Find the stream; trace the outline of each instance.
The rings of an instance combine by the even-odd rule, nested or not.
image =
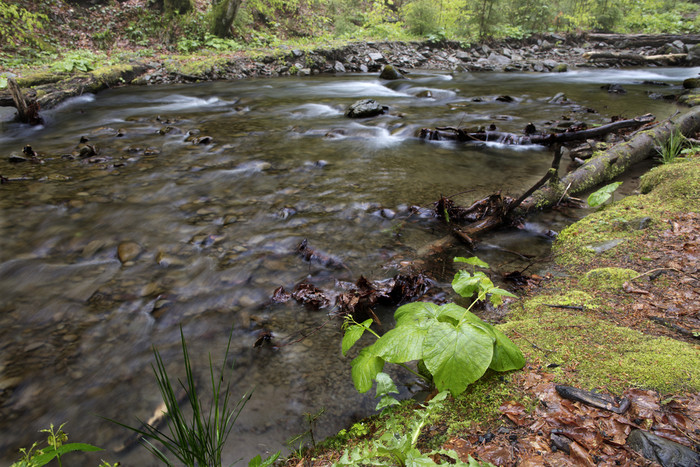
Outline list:
[[[162,400],[152,371],[154,345],[173,376],[184,378],[179,334],[182,327],[202,387],[207,387],[209,353],[219,366],[230,335],[234,396],[253,390],[225,448],[225,464],[284,449],[284,441],[307,430],[306,415],[324,410],[314,430],[316,441],[374,412],[373,392],[358,395],[350,379],[350,359],[340,355],[340,320],[328,321],[328,310],[312,311],[294,303],[271,303],[270,296],[279,285],[289,290],[304,279],[331,288],[336,280],[354,281],[361,275],[373,280],[393,277],[402,261],[416,260],[416,251],[447,233],[437,221],[410,208],[414,205],[428,208],[444,193],[465,204],[498,190],[517,196],[541,178],[551,163],[552,154],[546,147],[426,142],[414,137],[420,127],[497,125],[499,130],[520,133],[529,121],[546,130],[565,118],[590,124],[607,123],[612,116],[632,117],[652,112],[660,121],[678,108],[648,93],[678,93],[683,79],[698,75],[700,68],[651,68],[628,70],[585,70],[554,74],[520,73],[411,73],[410,78],[385,83],[372,74],[261,79],[152,87],[126,87],[75,98],[43,114],[46,124],[35,128],[6,121],[0,123],[0,174],[11,181],[0,185],[0,465],[18,460],[17,450],[43,437],[37,430],[64,423],[71,442],[85,442],[105,448],[104,452],[87,455],[70,453],[70,465],[97,465],[100,458],[127,466],[160,465],[140,445],[117,452],[131,434],[101,416],[133,425],[150,417]],[[544,232],[558,230],[586,214],[584,210],[563,210],[529,216],[524,229],[501,231],[485,239],[477,254],[503,273],[527,265],[507,250],[546,257],[552,240]],[[346,107],[360,98],[373,98],[390,109],[387,114],[362,121],[343,117]],[[293,251],[304,238],[312,247],[340,259],[347,267],[335,270],[304,260]],[[296,340],[302,332],[316,332],[294,345],[253,347],[262,329],[270,329],[277,344]],[[44,163],[11,163],[8,157],[30,143]],[[71,157],[83,136],[99,150],[92,158]],[[438,282],[448,284],[455,270],[449,264],[433,274]],[[601,85],[622,84],[627,94],[609,94]],[[563,91],[570,102],[554,103],[551,98]],[[410,384],[409,375],[396,373],[397,380]],[[393,310],[378,311],[389,321]]]

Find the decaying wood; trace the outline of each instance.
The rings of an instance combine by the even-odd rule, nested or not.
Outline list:
[[[635,62],[648,64],[650,63],[679,64],[686,61],[689,55],[685,53],[654,55],[646,55],[631,53],[603,52],[588,52],[583,54],[583,58],[589,60],[603,60],[607,59],[633,61]]]
[[[576,170],[568,174],[562,179],[553,183],[549,183],[539,189],[523,202],[515,213],[520,214],[554,205],[561,199],[564,190],[568,187],[568,194],[576,194],[610,181],[622,174],[633,165],[645,159],[652,157],[657,153],[656,148],[662,143],[668,140],[675,131],[679,131],[685,136],[690,136],[700,130],[700,107],[694,107],[684,114],[673,117],[647,131],[639,132],[627,142],[618,144],[607,150],[599,153]]]
[[[623,173],[633,165],[656,154],[656,147],[667,140],[675,131],[679,131],[686,137],[700,131],[700,107],[696,107],[682,115],[672,117],[647,131],[639,132],[628,142],[619,144],[605,151],[601,152],[575,171],[568,174],[560,180],[556,173],[559,162],[557,157],[547,174],[525,194],[505,207],[506,215],[500,216],[501,222],[497,222],[499,216],[490,216],[466,229],[453,227],[452,235],[444,237],[419,250],[419,256],[429,256],[437,254],[454,245],[455,237],[471,247],[475,240],[476,235],[507,224],[533,210],[544,208],[557,204],[564,198],[564,193],[575,194],[610,181]],[[441,199],[436,204],[437,216],[446,219],[442,212],[448,203]],[[476,202],[471,206],[477,206],[489,199],[488,197]],[[475,232],[474,228],[480,225],[486,228]],[[470,210],[458,207],[453,213],[459,212],[457,209]],[[459,219],[460,215],[455,215],[453,219]],[[498,212],[493,207],[491,212]]]
[[[37,112],[39,108],[44,109],[50,109],[69,98],[88,93],[94,93],[110,87],[122,85],[129,82],[146,71],[147,67],[142,64],[134,64],[101,68],[87,74],[73,76],[56,82],[42,82],[42,84],[31,87],[32,90],[39,91],[40,97],[35,100],[38,105]],[[17,103],[9,91],[0,93],[0,106],[10,106],[17,107]]]
[[[519,134],[495,131],[468,132],[460,128],[448,127],[437,127],[435,130],[424,128],[419,131],[419,138],[435,141],[444,140],[450,140],[462,142],[496,142],[513,145],[528,145],[532,144],[549,145],[593,138],[599,138],[613,132],[624,129],[637,128],[654,121],[654,115],[647,114],[635,118],[615,121],[608,124],[593,128],[574,131],[567,131],[559,133],[539,134]]]
[[[599,42],[603,42],[621,47],[642,47],[646,46],[655,47],[659,47],[673,42],[679,40],[685,44],[695,44],[700,43],[700,35],[696,34],[623,34],[599,33],[588,33],[586,36],[589,41]]]
[[[14,106],[17,110],[18,114],[18,120],[23,123],[28,123],[33,125],[42,123],[42,120],[38,113],[39,109],[39,105],[34,98],[25,97],[20,87],[14,79],[10,78],[8,81],[8,88],[10,92]]]

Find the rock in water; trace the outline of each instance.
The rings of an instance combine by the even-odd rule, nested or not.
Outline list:
[[[382,114],[388,109],[386,106],[382,106],[376,101],[372,99],[364,99],[356,102],[349,106],[344,115],[350,118],[367,118]]]
[[[127,241],[119,244],[117,252],[119,261],[123,264],[134,259],[138,257],[142,250],[140,245],[135,242],[131,241]]]
[[[385,65],[380,74],[379,78],[387,80],[394,80],[403,78],[403,75],[392,65]]]

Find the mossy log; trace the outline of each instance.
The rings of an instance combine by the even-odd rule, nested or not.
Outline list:
[[[144,73],[148,67],[142,64],[133,64],[131,65],[119,65],[99,68],[90,73],[78,75],[59,81],[38,85],[30,88],[36,95],[36,102],[42,110],[50,109],[67,99],[87,93],[95,93],[101,90],[131,82],[134,78]],[[0,93],[0,106],[16,107],[16,104],[10,92]]]
[[[529,211],[548,207],[557,203],[562,197],[565,191],[570,194],[579,193],[612,180],[626,171],[633,165],[655,155],[659,144],[667,141],[675,131],[679,131],[685,136],[692,136],[695,132],[700,131],[700,107],[696,107],[683,114],[672,117],[651,129],[637,133],[630,141],[616,145],[608,150],[597,153],[583,165],[559,181],[551,181],[536,191],[518,207],[515,214],[523,214]]]

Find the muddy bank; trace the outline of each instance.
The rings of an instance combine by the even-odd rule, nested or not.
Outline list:
[[[423,69],[460,72],[498,71],[562,72],[575,69],[595,67],[600,68],[631,66],[700,66],[700,35],[677,36],[673,35],[633,35],[625,36],[604,34],[568,35],[551,34],[520,40],[510,39],[470,45],[452,41],[430,42],[364,42],[345,45],[339,47],[304,50],[285,47],[255,56],[177,56],[140,63],[133,62],[100,68],[90,73],[68,75],[45,72],[21,77],[10,73],[8,77],[16,79],[27,101],[36,101],[43,110],[51,108],[68,98],[87,93],[94,93],[103,89],[130,84],[139,85],[162,84],[294,75],[303,76],[324,73],[377,72],[389,63],[410,76],[410,70]],[[0,107],[15,107],[14,102],[8,90],[0,93]]]

